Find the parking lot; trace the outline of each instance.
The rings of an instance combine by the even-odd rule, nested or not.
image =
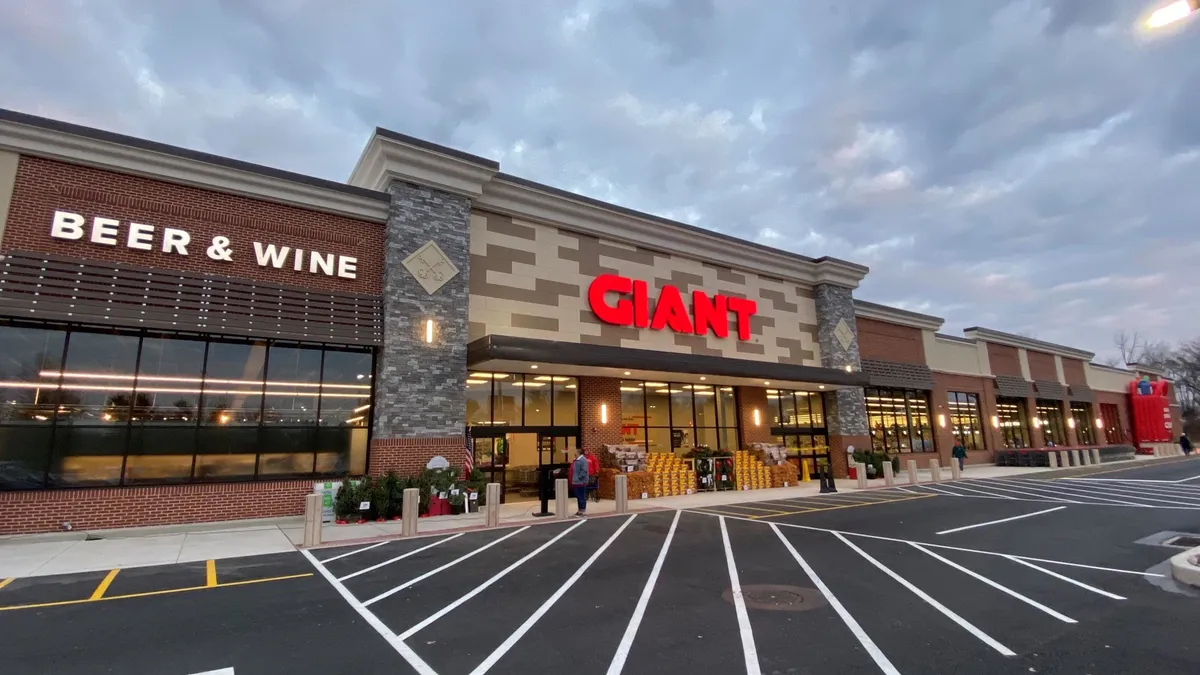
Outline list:
[[[1200,532],[1200,461],[1094,476],[1022,482],[987,480],[590,519],[381,542],[216,563],[214,586],[204,564],[120,571],[93,601],[108,574],[14,580],[0,591],[0,644],[7,673],[135,673],[188,675],[227,668],[233,673],[411,672],[446,675],[496,673],[1012,673],[1200,673],[1200,653],[1191,647],[1200,599],[1167,579],[1163,562],[1178,550],[1145,540],[1156,532]]]

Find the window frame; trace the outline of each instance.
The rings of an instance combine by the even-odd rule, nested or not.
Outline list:
[[[949,424],[953,437],[957,440],[963,440],[965,449],[970,452],[986,451],[989,444],[983,420],[981,393],[975,392],[947,391],[947,399]],[[967,420],[970,436],[958,433],[960,425],[957,421],[963,420],[964,416]],[[969,408],[965,415],[955,412],[964,408]],[[970,443],[965,442],[969,437]]]
[[[727,434],[732,432],[734,439],[741,441],[741,421],[737,412],[736,388],[729,385],[651,381],[648,383],[665,387],[668,391],[667,419],[669,425],[649,425],[649,398],[646,393],[647,381],[622,379],[618,382],[620,387],[640,387],[642,391],[641,431],[642,438],[629,444],[642,444],[648,452],[654,452],[650,447],[650,430],[668,430],[671,446],[669,452],[683,451],[687,446],[674,447],[674,429],[686,429],[692,433],[692,448],[697,446],[696,430],[700,428],[714,432],[717,439],[717,447],[712,449],[734,450],[738,448],[721,448],[722,440],[727,438]],[[713,414],[715,426],[697,427],[696,387],[711,389],[713,393]],[[691,401],[691,422],[689,426],[676,425],[674,405],[670,399],[676,387],[689,392]],[[724,420],[720,398],[722,388],[734,388],[735,400],[733,420]],[[622,403],[619,422],[624,426],[624,419],[626,412]]]
[[[904,388],[876,387],[865,387],[864,392],[864,399],[872,448],[890,455],[936,452],[936,437],[930,417],[932,408],[930,391]],[[899,421],[901,417],[898,411],[884,412],[884,394],[893,401],[898,395],[903,402],[904,438],[908,439],[908,449],[902,447]],[[878,434],[871,422],[871,402],[873,397],[880,412],[874,416],[881,420],[884,428]],[[914,426],[914,417],[919,418],[921,414],[912,404],[924,401],[925,427]],[[919,451],[912,447],[914,430],[921,430],[921,440],[925,447]]]
[[[1097,439],[1093,403],[1081,401],[1070,401],[1069,405],[1071,416],[1075,423],[1076,440],[1079,445],[1097,445]]]
[[[1066,418],[1061,400],[1051,399],[1035,399],[1035,412],[1041,426],[1044,444],[1048,446],[1050,442],[1054,442],[1056,446],[1069,446],[1069,436],[1067,430]],[[1047,429],[1051,432],[1053,438],[1047,438]]]
[[[1003,449],[1024,449],[1032,446],[1032,436],[1029,413],[1026,398],[996,396],[996,414],[999,425],[997,430],[1001,437]],[[1015,406],[1016,412],[1016,426],[1009,426],[1004,423],[1009,420],[1005,412],[1006,406]],[[1021,441],[1017,445],[1015,441]]]

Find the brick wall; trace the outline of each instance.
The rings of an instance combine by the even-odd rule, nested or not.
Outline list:
[[[1063,358],[1062,360],[1064,377],[1068,385],[1087,385],[1087,378],[1083,361],[1073,359]]]
[[[1031,378],[1036,381],[1058,382],[1058,376],[1054,356],[1051,354],[1030,350],[1026,350],[1028,364]]]
[[[859,344],[860,359],[891,361],[911,364],[926,365],[926,359],[922,334],[920,329],[864,318],[855,318]]]
[[[249,198],[23,155],[19,162],[13,199],[0,250],[33,252],[156,268],[228,275],[251,280],[339,292],[379,294],[381,287],[385,233],[384,225]],[[291,257],[281,270],[257,265],[253,241],[357,258],[356,280],[292,270]],[[49,237],[55,210],[67,210],[88,217],[84,238],[73,242]],[[90,219],[98,215],[121,220],[116,247],[90,243]],[[161,234],[164,227],[180,228],[192,235],[187,256],[161,253]],[[152,251],[133,250],[124,245],[130,221],[155,227]],[[217,235],[231,239],[232,262],[214,261],[204,253]]]
[[[304,496],[312,492],[313,480],[245,483],[33,491],[0,492],[0,535],[23,534],[60,531],[64,522],[70,522],[75,531],[224,521],[228,520],[303,515]]]
[[[425,469],[430,459],[437,456],[444,457],[453,468],[462,468],[466,458],[465,436],[455,436],[372,439],[368,463],[368,473],[373,476],[381,476],[392,470],[401,475],[413,475]]]
[[[1003,375],[1024,378],[1021,368],[1018,349],[1010,346],[987,343],[987,349],[990,367],[993,375]]]
[[[619,379],[599,377],[579,377],[578,382],[578,392],[580,403],[580,412],[581,442],[585,449],[596,450],[607,444],[618,444],[622,441],[621,426],[621,396]],[[607,423],[601,422],[601,405],[607,405]]]
[[[765,387],[736,387],[736,400],[738,408],[739,423],[741,430],[741,446],[748,447],[754,443],[772,443],[770,428],[774,415],[769,407],[771,403],[767,397]],[[760,424],[754,425],[754,409],[759,410]]]

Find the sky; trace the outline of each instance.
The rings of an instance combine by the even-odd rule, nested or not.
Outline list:
[[[1122,329],[1173,343],[1200,338],[1200,227],[1200,20],[1154,35],[1137,28],[1148,0],[356,0],[0,0],[0,106],[337,180],[346,180],[373,128],[380,126],[498,160],[504,172],[813,257],[834,255],[872,268],[855,297],[943,317],[950,334],[976,325],[1111,354],[1113,333]]]

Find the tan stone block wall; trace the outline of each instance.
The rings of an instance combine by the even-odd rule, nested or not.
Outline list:
[[[471,215],[470,336],[472,340],[488,335],[501,335],[802,365],[820,366],[816,309],[811,288],[655,251],[479,211]],[[733,323],[729,339],[601,324],[587,305],[587,288],[594,278],[607,272],[647,282],[653,299],[663,285],[677,285],[691,311],[691,290],[751,299],[759,303],[750,341],[738,341]]]

